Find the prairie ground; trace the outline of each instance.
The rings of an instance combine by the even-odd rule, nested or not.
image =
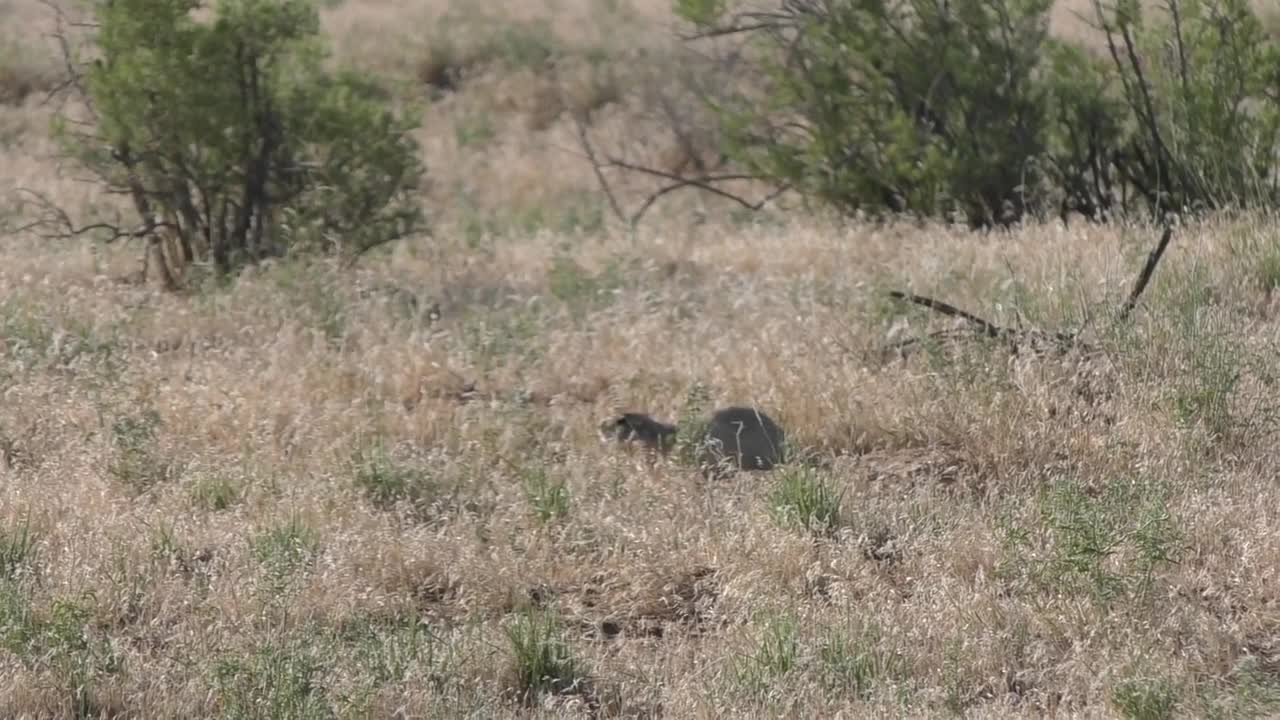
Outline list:
[[[649,94],[673,59],[662,50],[668,3],[560,3],[345,2],[324,13],[339,54],[385,76],[393,91],[422,101],[434,231],[344,270],[324,261],[287,260],[179,294],[117,281],[136,267],[138,248],[4,238],[0,247],[0,716],[21,718],[616,717],[1262,717],[1280,713],[1280,517],[1276,485],[1276,353],[1280,346],[1280,250],[1273,221],[1244,216],[1182,226],[1132,316],[1115,317],[1160,232],[1150,227],[1036,224],[987,235],[935,224],[861,225],[777,210],[748,215],[695,196],[675,197],[633,234],[616,227],[564,114],[589,108],[600,140],[660,163],[673,145],[650,135]],[[86,210],[108,203],[91,188],[55,171],[40,96],[57,68],[43,53],[43,5],[0,0],[0,89],[0,194],[30,186]],[[599,443],[596,425],[624,408],[684,421],[726,404],[757,404],[782,422],[797,461],[775,471],[710,481],[682,461]],[[885,347],[956,326],[943,316],[889,299],[893,288],[943,299],[1004,326],[1076,334],[1065,354],[962,337],[926,340],[894,354]],[[553,47],[579,69],[548,80],[526,64]],[[426,29],[452,22],[447,47]]]

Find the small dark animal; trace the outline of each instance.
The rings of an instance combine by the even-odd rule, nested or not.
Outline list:
[[[739,469],[752,470],[768,470],[783,462],[785,451],[785,434],[781,427],[765,413],[754,408],[734,406],[715,411],[697,441],[697,457],[705,472]],[[678,427],[655,420],[648,414],[629,412],[608,420],[599,426],[601,437],[606,441],[637,442],[649,448],[665,453],[675,446]]]
[[[603,440],[608,441],[615,440],[619,442],[638,442],[646,447],[664,452],[669,451],[674,445],[677,433],[676,426],[662,423],[643,413],[628,412],[606,421],[598,427]]]

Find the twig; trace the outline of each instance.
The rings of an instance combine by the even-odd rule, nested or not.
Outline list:
[[[123,229],[118,225],[106,222],[98,222],[77,227],[66,211],[40,192],[27,188],[19,188],[17,192],[31,197],[41,212],[41,217],[33,221],[9,230],[13,234],[32,232],[45,239],[68,239],[99,231],[108,231],[111,235],[102,242],[110,243],[120,239],[134,239],[148,236],[157,230],[166,228],[177,230],[177,226],[167,222],[151,220],[143,223],[134,230]]]
[[[720,182],[763,180],[762,176],[744,173],[733,173],[717,175],[702,175],[687,177],[608,156],[605,167],[613,167],[671,181],[671,183],[650,194],[631,217],[631,225],[637,224],[643,215],[663,196],[671,192],[690,187],[702,190],[736,203],[749,210],[757,211],[790,189],[790,183],[784,183],[757,201],[753,201],[714,185]]]
[[[600,157],[590,139],[589,133],[582,119],[574,115],[574,120],[579,143],[586,160],[590,163],[602,191],[605,195],[614,214],[631,229],[635,228],[646,213],[663,197],[672,192],[687,188],[695,188],[732,201],[749,210],[757,211],[791,189],[791,184],[785,183],[780,185],[758,200],[752,200],[719,187],[715,183],[739,181],[764,180],[762,176],[746,173],[704,174],[693,176],[686,176],[650,167],[611,156]],[[611,183],[604,172],[606,168],[613,168],[670,181],[646,196],[637,209],[628,215],[624,210]]]
[[[603,171],[590,138],[585,124],[577,113],[570,113],[573,118],[580,144],[590,163],[597,180],[608,201],[611,208],[619,220],[634,227],[635,223],[634,219],[629,222],[621,207],[611,186]]]
[[[1090,354],[1096,349],[1079,341],[1079,330],[1073,333],[1057,332],[1050,335],[1041,331],[1005,328],[944,302],[926,297],[898,291],[889,291],[889,297],[923,306],[941,314],[962,319],[981,335],[991,338],[1007,341],[1016,355],[1022,345],[1046,339],[1050,340],[1060,349],[1078,348]],[[1166,225],[1158,244],[1149,254],[1146,262],[1128,298],[1121,308],[1117,318],[1120,323],[1128,318],[1148,284],[1172,237],[1172,225]],[[927,334],[924,338],[909,338],[892,343],[884,349],[889,352],[901,351],[918,344],[925,339],[940,340],[951,339],[958,336],[955,330],[944,330]]]
[[[1129,317],[1139,298],[1146,288],[1156,268],[1172,238],[1172,225],[1167,225],[1158,244],[1149,254],[1146,262],[1128,298],[1120,310],[1118,317],[1118,321],[1124,321]]]
[[[988,337],[994,338],[1007,337],[1012,331],[1000,327],[986,320],[941,301],[926,297],[894,290],[889,292],[890,297],[912,303],[917,304],[948,316],[962,318],[980,330]]]

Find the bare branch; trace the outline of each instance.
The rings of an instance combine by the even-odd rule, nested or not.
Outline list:
[[[1011,331],[965,311],[957,308],[947,303],[926,297],[894,290],[888,293],[890,297],[919,305],[948,316],[961,318],[969,323],[988,337],[995,338],[1007,336]]]
[[[166,222],[146,221],[134,230],[125,229],[116,224],[107,222],[97,222],[78,226],[64,209],[51,200],[47,195],[28,188],[18,188],[17,193],[26,196],[39,210],[39,216],[35,220],[10,230],[14,234],[30,232],[42,238],[54,240],[75,238],[94,232],[105,232],[110,234],[103,242],[110,243],[120,239],[134,239],[149,236],[161,228],[178,229],[173,225]]]
[[[96,113],[89,94],[83,84],[83,66],[77,63],[66,28],[96,28],[98,24],[87,22],[75,22],[68,20],[62,8],[51,0],[37,0],[52,12],[54,19],[54,31],[48,35],[57,42],[65,74],[64,79],[48,92],[41,104],[46,104],[58,97],[66,98],[68,90],[74,89],[76,99],[82,101],[90,115],[96,119]]]
[[[607,156],[602,160],[590,139],[589,132],[581,118],[574,116],[580,146],[585,157],[591,164],[595,176],[615,215],[630,228],[634,229],[646,213],[663,197],[675,191],[687,188],[695,188],[732,201],[749,210],[757,211],[790,189],[790,184],[783,184],[759,199],[754,201],[719,187],[715,183],[739,181],[765,180],[762,176],[744,173],[706,174],[687,176],[650,167],[611,156]],[[605,172],[608,167],[670,181],[669,183],[648,194],[635,211],[629,215],[624,211],[615,191]]]
[[[640,218],[657,199],[673,191],[689,187],[702,190],[734,202],[749,210],[759,210],[766,204],[790,189],[790,184],[785,184],[758,201],[752,201],[714,185],[720,182],[764,180],[762,176],[744,173],[733,173],[717,175],[707,174],[689,177],[641,165],[609,156],[605,165],[671,181],[670,185],[665,186],[649,196],[638,211],[632,217],[632,224],[638,223]]]
[[[1161,238],[1156,246],[1149,254],[1146,262],[1134,285],[1129,297],[1120,310],[1118,320],[1123,321],[1127,319],[1136,305],[1139,298],[1146,288],[1158,264],[1171,241],[1173,228],[1167,224]]]
[[[619,220],[634,227],[635,219],[629,220],[625,215],[607,178],[604,174],[593,145],[590,140],[589,134],[584,121],[575,113],[570,113],[573,117],[574,124],[578,135],[579,143],[591,165],[597,180],[608,201],[611,208]]]

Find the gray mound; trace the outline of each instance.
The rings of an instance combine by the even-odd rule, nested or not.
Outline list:
[[[781,427],[764,412],[754,408],[734,406],[715,411],[707,428],[703,460],[721,467],[727,463],[730,467],[751,470],[768,470],[783,462],[785,451],[785,434]]]

